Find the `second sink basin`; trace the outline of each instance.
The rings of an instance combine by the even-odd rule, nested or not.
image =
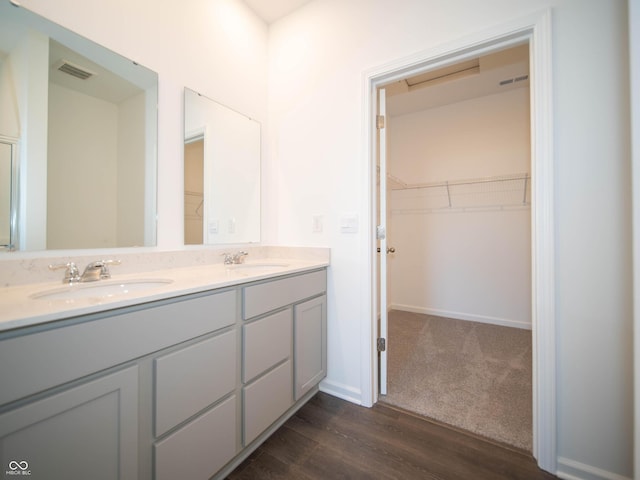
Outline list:
[[[167,285],[173,282],[171,279],[133,279],[135,280],[113,281],[101,281],[93,283],[78,283],[58,288],[51,289],[35,293],[31,297],[35,299],[54,300],[77,300],[93,298],[102,299],[151,289]]]

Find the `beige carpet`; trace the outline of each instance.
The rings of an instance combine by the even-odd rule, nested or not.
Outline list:
[[[528,451],[532,449],[531,331],[400,311],[392,311],[389,315],[388,350],[388,394],[380,399],[387,403]]]

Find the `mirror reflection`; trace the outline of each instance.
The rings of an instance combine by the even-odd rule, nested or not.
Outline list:
[[[5,141],[0,137],[0,185],[3,185],[0,189],[0,249],[8,249],[12,243],[12,238],[16,235],[13,231],[12,212],[12,205],[16,203],[12,196],[12,185],[15,172],[14,159],[14,152],[15,148],[14,144],[9,141]]]
[[[261,134],[259,122],[252,119],[191,90],[185,88],[184,99],[185,136],[184,161],[184,236],[186,245],[206,244],[251,243],[260,241],[260,150]]]
[[[157,74],[129,60],[24,9],[11,6],[8,2],[0,2],[0,138],[15,147],[12,172],[0,172],[0,244],[11,250],[107,248],[156,245],[156,227]],[[11,218],[15,220],[12,231]]]

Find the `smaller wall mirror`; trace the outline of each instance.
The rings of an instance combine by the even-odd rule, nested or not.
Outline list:
[[[189,89],[185,89],[184,98],[185,137],[184,156],[184,235],[185,245],[254,243],[260,241],[260,221],[261,215],[260,200],[261,128],[260,123]]]

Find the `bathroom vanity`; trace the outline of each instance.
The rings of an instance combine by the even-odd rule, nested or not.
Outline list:
[[[221,265],[162,272],[162,277],[176,279],[171,284],[113,301],[31,299],[44,313],[28,317],[0,331],[0,452],[3,469],[36,479],[194,479],[223,478],[316,392],[326,372],[326,263],[310,262],[277,269],[227,268]],[[60,303],[71,304],[72,308],[57,307]]]

